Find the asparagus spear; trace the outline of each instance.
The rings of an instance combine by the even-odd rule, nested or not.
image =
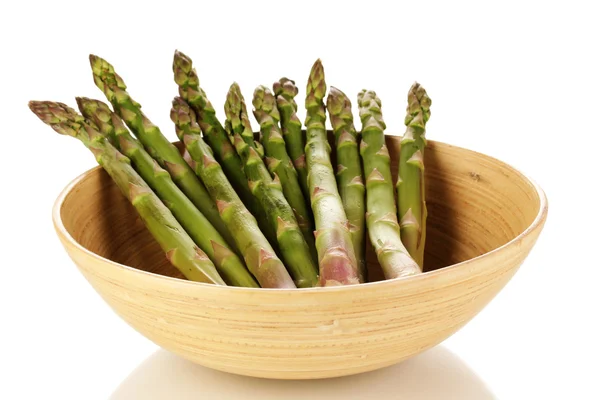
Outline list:
[[[386,279],[412,275],[420,272],[419,266],[409,255],[400,238],[399,226],[395,208],[395,203],[390,166],[390,158],[385,141],[384,130],[386,126],[382,119],[381,102],[375,92],[362,90],[358,95],[359,112],[362,124],[362,140],[360,148],[366,178],[367,200],[367,213],[366,220],[369,236],[375,250]]]
[[[293,80],[284,77],[273,84],[273,88],[276,98],[277,106],[281,119],[281,128],[288,154],[292,160],[298,175],[298,179],[305,198],[310,199],[307,180],[308,171],[306,165],[305,154],[304,150],[306,143],[306,138],[302,130],[302,124],[296,114],[297,110],[297,104],[293,98],[298,94],[298,89]]]
[[[185,100],[195,113],[205,140],[211,148],[215,157],[222,167],[228,179],[244,203],[257,218],[260,226],[269,239],[273,247],[277,248],[276,234],[266,222],[267,216],[256,199],[251,194],[243,169],[242,163],[221,123],[216,116],[215,110],[204,91],[200,86],[198,76],[189,57],[181,52],[175,51],[173,63],[174,78],[178,88],[180,96]]]
[[[335,87],[331,87],[327,100],[327,108],[335,136],[337,163],[337,185],[349,224],[355,253],[359,269],[359,277],[362,282],[366,281],[365,238],[365,189],[362,172],[361,161],[358,147],[359,137],[354,126],[350,100],[344,93]]]
[[[97,161],[111,177],[124,195],[128,198],[144,222],[149,231],[161,246],[170,262],[182,272],[189,280],[225,285],[208,256],[199,248],[195,244],[166,207],[131,166],[129,159],[113,147],[104,136],[88,123],[76,111],[62,103],[33,101],[29,103],[30,109],[45,123],[53,128],[56,132],[77,138],[94,154]],[[164,170],[158,173],[167,174]]]
[[[225,126],[244,165],[244,170],[249,182],[249,186],[253,194],[267,212],[271,224],[277,232],[278,245],[285,263],[297,286],[302,288],[315,286],[318,281],[316,263],[299,227],[291,207],[284,196],[280,182],[272,179],[261,157],[256,149],[253,132],[248,117],[245,102],[238,84],[234,83],[230,87],[225,105],[225,113],[227,117]]]
[[[271,246],[260,230],[254,217],[246,208],[227,179],[220,165],[215,159],[210,148],[199,135],[201,130],[196,121],[196,116],[189,106],[182,98],[176,97],[173,101],[173,106],[171,110],[171,118],[175,124],[177,135],[184,144],[196,166],[195,171],[204,182],[210,194],[218,206],[221,217],[229,227],[232,234],[245,259],[246,264],[263,288],[295,288],[294,282]]]
[[[91,125],[103,135],[108,140],[110,144],[129,158],[129,155],[125,154],[119,147],[118,139],[115,133],[115,126],[122,127],[123,125],[122,120],[104,103],[98,100],[94,100],[83,97],[76,97],[76,101],[78,105],[79,110],[85,119],[87,123]]]
[[[129,132],[119,117],[103,102],[86,98],[78,97],[77,102],[80,110],[85,117],[96,125],[105,137],[114,137],[118,150],[130,159],[134,168],[155,192],[194,241],[209,257],[216,267],[219,273],[229,285],[251,287],[259,287],[254,279],[241,260],[235,253],[230,246],[204,216],[173,182],[169,174],[159,166],[157,162],[145,151],[143,147]],[[231,237],[233,247],[235,243]]]
[[[226,132],[217,117],[214,109],[203,90],[199,85],[198,75],[192,65],[192,60],[187,56],[179,51],[175,51],[173,63],[173,69],[175,80],[179,88],[180,96],[190,105],[197,115],[198,121],[204,135],[204,139],[210,146],[219,162],[223,167],[232,185],[246,203],[245,195],[249,200],[250,196],[246,179],[243,172],[242,163],[229,140]]]
[[[312,213],[306,202],[299,184],[297,174],[287,152],[281,132],[278,126],[279,116],[275,99],[271,91],[266,86],[260,86],[255,89],[253,97],[254,115],[260,126],[262,142],[265,152],[265,159],[272,176],[277,176],[281,183],[285,197],[292,208],[305,239],[316,259],[316,251],[314,241],[312,218]]]
[[[92,67],[95,83],[104,93],[113,106],[115,111],[124,121],[141,142],[149,154],[164,168],[170,173],[174,181],[194,204],[207,218],[223,237],[230,237],[225,225],[220,218],[215,204],[211,200],[204,186],[195,175],[193,171],[187,164],[177,149],[162,133],[159,128],[148,119],[141,110],[140,104],[133,100],[126,90],[126,86],[122,79],[114,70],[113,66],[103,59],[90,54],[90,62]]]
[[[320,279],[321,285],[338,285],[359,283],[356,258],[353,247],[347,219],[340,196],[337,189],[335,178],[330,158],[330,152],[325,125],[326,119],[325,106],[323,102],[325,95],[326,87],[323,67],[320,60],[317,60],[311,70],[307,86],[307,92],[305,104],[307,111],[307,115],[305,123],[307,130],[307,142],[305,150],[308,172],[308,184],[311,195],[311,205],[315,217],[316,231],[316,246],[319,257]]]
[[[425,133],[425,127],[430,115],[431,100],[423,87],[416,82],[410,89],[408,96],[407,114],[405,119],[406,131],[402,139],[399,162],[399,172],[397,185],[398,201],[398,216],[400,220],[400,226],[401,238],[409,253],[423,269],[427,211],[425,200],[424,169],[423,157],[426,144]]]

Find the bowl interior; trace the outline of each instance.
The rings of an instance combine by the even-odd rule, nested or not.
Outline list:
[[[524,231],[534,220],[540,210],[540,200],[536,187],[519,172],[498,160],[475,152],[431,140],[426,151],[426,191],[428,211],[425,271],[431,271],[479,256],[504,245]],[[96,168],[83,176],[65,197],[60,212],[63,225],[75,241],[87,249],[101,256],[116,262],[153,273],[174,277],[184,278],[179,272],[168,263],[162,251],[147,231],[130,204],[120,193],[107,174],[100,168]],[[373,251],[369,247],[368,254],[370,281],[382,280],[382,274]],[[395,180],[399,141],[399,137],[387,136],[388,146],[392,160],[392,170]]]

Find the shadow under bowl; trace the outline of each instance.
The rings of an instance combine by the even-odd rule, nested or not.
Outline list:
[[[373,370],[397,363],[442,342],[472,319],[508,282],[531,250],[543,227],[547,213],[547,201],[541,188],[512,167],[489,156],[439,142],[429,141],[426,156],[426,191],[428,211],[425,273],[412,277],[351,286],[288,290],[224,287],[187,281],[167,260],[130,205],[103,170],[97,167],[78,177],[63,190],[54,206],[53,217],[57,233],[69,255],[92,286],[122,319],[146,337],[165,349],[204,366],[241,375],[285,379],[309,379],[342,376]],[[381,271],[370,248],[368,254],[370,278],[381,279]],[[387,136],[387,142],[394,167],[398,156],[399,137]]]

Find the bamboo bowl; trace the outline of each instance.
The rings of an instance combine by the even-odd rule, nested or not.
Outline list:
[[[537,240],[547,215],[547,201],[542,190],[517,170],[498,160],[475,152],[430,140],[426,154],[426,188],[429,214],[427,236],[426,273],[409,278],[342,287],[288,290],[275,290],[222,287],[187,281],[170,265],[129,204],[101,168],[93,168],[68,185],[57,199],[53,212],[55,228],[67,252],[89,282],[118,315],[139,332],[160,346],[189,360],[214,369],[250,376],[285,379],[307,379],[343,376],[377,369],[397,363],[442,342],[472,319],[511,279]],[[373,251],[368,250],[370,276],[380,279],[381,275]],[[387,137],[392,160],[398,157],[399,137]]]

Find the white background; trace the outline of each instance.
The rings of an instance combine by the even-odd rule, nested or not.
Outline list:
[[[600,399],[598,385],[600,280],[598,196],[600,116],[600,27],[594,2],[454,2],[396,4],[390,1],[336,2],[314,1],[280,2],[161,2],[160,6],[106,0],[91,2],[3,2],[0,6],[0,78],[1,248],[0,399],[106,399],[114,392],[117,399],[220,398],[242,398],[253,393],[264,398],[363,398],[450,399]],[[168,110],[176,90],[171,71],[172,53],[176,47],[193,57],[204,88],[220,113],[228,85],[237,79],[248,99],[257,84],[270,84],[284,74],[297,80],[302,90],[311,64],[319,56],[324,62],[328,84],[339,87],[353,97],[363,86],[379,92],[389,133],[402,133],[406,93],[413,80],[424,84],[434,102],[427,136],[495,156],[523,170],[545,189],[551,205],[547,225],[531,255],[502,293],[472,322],[438,348],[390,369],[345,380],[322,381],[315,383],[271,382],[236,377],[204,370],[161,351],[119,319],[84,280],[64,252],[53,231],[50,212],[55,197],[70,180],[95,164],[92,156],[75,140],[57,135],[28,112],[28,99],[64,101],[74,106],[74,95],[104,98],[92,82],[87,53],[96,53],[113,63],[149,117],[175,140]],[[396,394],[381,395],[383,387]]]

